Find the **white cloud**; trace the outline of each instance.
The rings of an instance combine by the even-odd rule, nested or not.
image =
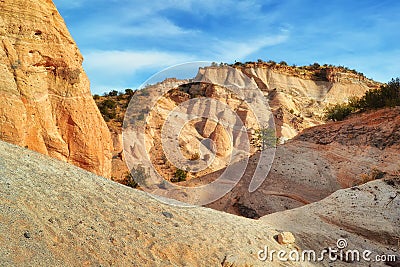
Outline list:
[[[141,36],[166,36],[186,34],[190,33],[192,31],[184,30],[183,28],[179,27],[173,23],[171,21],[161,17],[152,18],[147,20],[143,23],[129,29],[128,28],[126,33],[129,35]]]
[[[174,65],[195,60],[192,56],[186,54],[155,51],[93,51],[85,54],[84,68],[88,75],[91,82],[91,88],[93,93],[100,93],[106,90],[137,87],[152,75],[165,68]]]
[[[94,71],[106,74],[119,74],[124,75],[134,73],[135,71],[142,70],[146,68],[165,67],[180,63],[194,60],[193,56],[185,54],[155,51],[118,51],[94,51],[90,52],[85,55],[85,68],[89,71]]]
[[[264,37],[252,39],[245,41],[227,41],[223,40],[218,42],[214,45],[213,50],[215,51],[214,55],[219,59],[218,61],[232,62],[235,60],[241,60],[263,48],[270,46],[277,45],[286,41],[289,37],[288,31],[282,31],[282,33],[278,35],[269,37]]]
[[[161,17],[153,17],[132,23],[127,21],[115,21],[100,28],[93,27],[94,30],[88,31],[89,34],[93,36],[100,36],[98,35],[109,36],[138,37],[149,36],[153,37],[156,36],[160,37],[165,36],[171,37],[173,36],[185,34],[195,33],[196,31],[186,30],[176,25],[168,19]]]

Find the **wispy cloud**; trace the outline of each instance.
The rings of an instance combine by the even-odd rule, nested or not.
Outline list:
[[[96,38],[100,37],[109,38],[110,36],[119,38],[142,37],[167,37],[172,38],[178,35],[191,34],[195,34],[197,31],[188,30],[178,26],[169,20],[165,18],[159,17],[151,18],[143,20],[133,22],[127,21],[117,21],[110,23],[108,23],[99,28],[93,27],[87,28],[87,38],[92,37]]]
[[[138,70],[142,70],[145,68],[164,67],[183,62],[194,60],[194,57],[184,54],[170,52],[154,51],[120,51],[114,50],[112,51],[93,51],[86,54],[85,59],[85,65],[87,70],[113,74],[115,73],[122,74],[131,74]]]
[[[287,41],[289,37],[288,31],[284,31],[283,33],[275,36],[265,37],[261,37],[248,40],[236,41],[228,40],[230,41],[224,40],[217,42],[212,48],[212,55],[218,59],[218,61],[231,62],[238,60],[242,60],[262,49],[271,46],[277,45],[283,43]]]
[[[95,79],[91,79],[92,92],[99,93],[104,90],[108,89],[137,87],[153,74],[169,66],[185,62],[189,62],[195,59],[193,56],[185,54],[159,51],[121,51],[113,50],[111,51],[94,51],[90,52],[85,55],[84,67],[89,77],[95,77]],[[144,76],[138,76],[138,73]]]

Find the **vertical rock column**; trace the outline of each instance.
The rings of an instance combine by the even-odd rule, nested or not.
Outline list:
[[[82,67],[83,59],[63,20],[52,1],[28,0],[1,0],[0,5],[0,139],[22,146],[73,164],[100,175],[111,177],[111,160],[112,142],[109,131],[91,96],[88,79]]]

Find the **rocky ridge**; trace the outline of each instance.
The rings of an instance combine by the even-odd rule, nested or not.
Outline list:
[[[326,107],[334,104],[348,101],[349,98],[362,96],[366,91],[378,88],[380,83],[375,82],[354,71],[349,71],[344,68],[340,67],[318,66],[320,67],[292,67],[284,65],[263,63],[248,63],[241,65],[234,65],[234,67],[253,81],[269,100],[269,104],[275,116],[275,122],[278,137],[282,137],[282,141],[291,139],[304,129],[324,123],[324,112]],[[210,67],[200,68],[194,81],[200,81],[219,84],[224,84],[227,79],[242,86],[247,86],[238,74],[229,67],[225,66],[219,66],[217,67]]]
[[[111,156],[112,144],[109,131],[91,96],[88,79],[82,68],[83,59],[64,22],[52,1],[0,1],[0,139],[9,142],[22,146],[73,164],[109,178],[111,174]]]

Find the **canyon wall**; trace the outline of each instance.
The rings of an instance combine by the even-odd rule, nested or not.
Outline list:
[[[6,0],[0,2],[0,139],[22,146],[73,164],[93,172],[107,177],[111,176],[111,157],[112,143],[109,131],[91,96],[88,79],[82,67],[83,59],[63,20],[52,1],[42,1]]]
[[[294,67],[275,65],[264,63],[262,64],[253,63],[234,67],[241,72],[233,71],[231,67],[225,66],[200,68],[195,81],[223,84],[228,81],[244,88],[249,85],[247,77],[253,81],[269,100],[269,104],[275,116],[275,122],[278,137],[283,141],[292,138],[304,129],[324,123],[324,112],[326,107],[338,103],[347,101],[352,97],[361,97],[367,90],[378,88],[380,84],[371,80],[366,78],[361,74],[338,67],[322,67],[314,69],[303,67]],[[245,81],[243,76],[247,76]]]

